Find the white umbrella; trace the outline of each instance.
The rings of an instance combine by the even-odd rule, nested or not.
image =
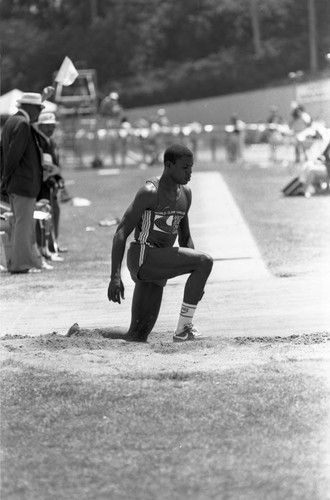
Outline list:
[[[18,110],[17,106],[17,102],[21,97],[25,93],[17,89],[15,89],[1,96],[0,97],[0,116],[9,116],[15,114]],[[44,111],[51,112],[56,112],[57,108],[57,105],[47,100],[43,102],[45,107]]]

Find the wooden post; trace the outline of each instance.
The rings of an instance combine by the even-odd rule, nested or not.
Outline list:
[[[317,42],[316,21],[315,4],[315,0],[308,0],[309,24],[309,35],[310,57],[310,69],[311,73],[315,73],[318,71],[317,48]]]
[[[254,48],[255,54],[257,57],[261,57],[262,53],[261,40],[260,31],[259,18],[257,2],[259,0],[250,0],[250,10],[251,20],[253,35]]]

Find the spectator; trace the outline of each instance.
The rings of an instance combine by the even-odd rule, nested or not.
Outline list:
[[[284,121],[282,117],[278,112],[277,106],[271,106],[269,115],[266,121],[267,126],[266,135],[266,141],[268,142],[270,149],[270,161],[275,162],[277,161],[277,147],[283,143],[283,139],[282,132]]]
[[[270,107],[269,115],[266,122],[268,124],[282,124],[284,121],[282,117],[279,113],[278,111],[278,107],[273,105],[273,106]]]
[[[149,150],[148,144],[150,132],[150,127],[151,125],[150,120],[144,117],[140,117],[134,124],[134,126],[137,131],[137,135],[139,144],[139,148],[141,153],[141,160],[140,165],[145,166],[148,164]]]
[[[104,98],[101,102],[100,107],[100,114],[106,118],[106,128],[108,129],[109,147],[112,165],[115,166],[117,165],[117,156],[119,152],[120,144],[119,130],[121,122],[122,114],[123,109],[119,102],[119,94],[116,92],[110,92],[110,94]]]
[[[119,123],[120,121],[121,116],[122,112],[122,107],[119,102],[119,94],[116,92],[110,92],[108,96],[107,96],[101,101],[100,108],[100,114],[108,117],[116,121],[116,123]]]
[[[243,155],[245,143],[245,123],[239,119],[236,113],[231,116],[231,121],[230,125],[226,126],[225,130],[227,134],[227,148],[228,158],[230,162],[235,162],[243,160]]]
[[[156,117],[154,121],[163,127],[166,127],[170,125],[170,122],[167,116],[166,111],[164,108],[160,108],[157,111],[157,113]]]
[[[305,140],[306,138],[303,132],[311,126],[312,120],[311,116],[306,112],[304,107],[295,102],[291,103],[291,119],[289,125],[291,132],[293,133],[294,139],[295,163],[299,163],[307,160],[306,145]]]
[[[126,166],[126,162],[128,150],[129,142],[132,126],[127,117],[125,116],[121,119],[121,124],[119,129],[118,132],[120,142],[121,150],[121,166],[124,167]]]
[[[166,110],[163,108],[159,108],[154,116],[151,116],[149,123],[149,133],[147,143],[148,153],[149,159],[148,161],[149,165],[156,165],[158,166],[161,162],[161,152],[164,146],[164,140],[169,132],[170,122],[166,114]]]
[[[305,196],[308,197],[316,193],[329,193],[330,185],[330,131],[320,123],[312,122],[310,130],[307,129],[309,134],[313,133],[316,138],[315,143],[310,149],[309,154],[310,158],[302,166],[302,171],[300,177],[305,186]]]
[[[58,255],[59,249],[58,240],[59,234],[60,206],[58,198],[60,190],[64,188],[64,180],[61,174],[58,149],[53,137],[57,124],[56,118],[54,113],[46,112],[41,112],[36,124],[39,132],[39,141],[42,151],[43,157],[42,161],[43,169],[43,180],[40,191],[36,200],[48,200],[51,208],[51,214],[49,236],[49,242],[46,241],[46,249],[44,247],[45,257],[54,261],[61,261],[64,259]],[[41,232],[37,230],[37,237]]]
[[[42,180],[42,170],[41,155],[38,142],[38,134],[32,125],[37,119],[43,107],[41,93],[24,93],[18,103],[18,112],[7,120],[2,131],[3,169],[3,180],[9,197],[13,218],[10,240],[11,249],[8,261],[8,270],[12,273],[25,273],[40,272],[41,268],[52,269],[45,261],[43,265],[41,256],[36,246],[35,227],[33,215],[35,207],[36,199],[40,191]]]

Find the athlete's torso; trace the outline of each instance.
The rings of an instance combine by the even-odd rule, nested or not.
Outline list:
[[[183,186],[180,186],[178,195],[176,200],[170,200],[167,195],[166,191],[162,188],[159,182],[159,178],[154,178],[147,181],[152,183],[156,187],[157,193],[157,205],[155,210],[151,209],[145,210],[140,221],[135,230],[134,236],[136,242],[150,246],[159,248],[166,247],[172,247],[177,236],[179,224],[188,211],[189,205],[187,194]]]

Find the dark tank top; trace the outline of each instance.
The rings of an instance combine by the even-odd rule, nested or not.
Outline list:
[[[180,222],[187,212],[189,204],[188,198],[183,186],[180,186],[180,190],[176,200],[172,202],[167,196],[166,191],[161,188],[159,184],[159,178],[154,178],[147,181],[152,183],[157,188],[157,205],[156,210],[145,210],[135,230],[134,237],[136,242],[146,246],[162,248],[167,247],[172,247],[176,239]]]

